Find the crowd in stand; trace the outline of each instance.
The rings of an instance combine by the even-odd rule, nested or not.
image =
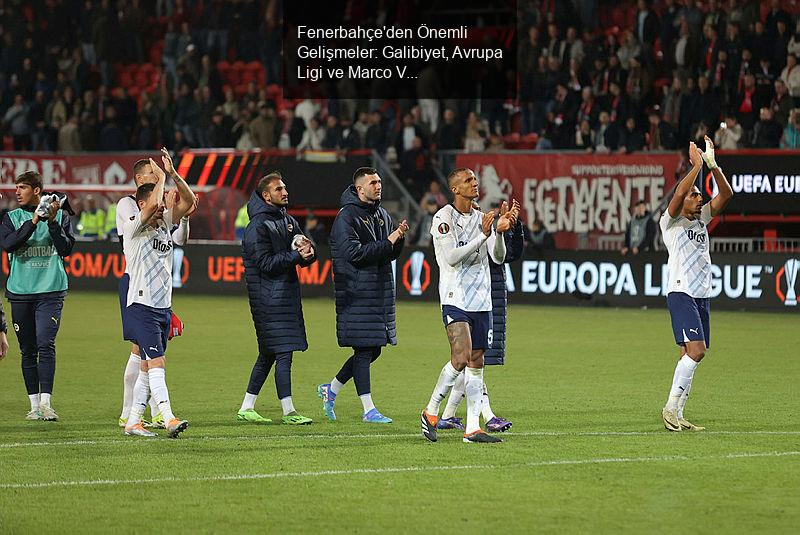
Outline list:
[[[31,2],[7,1],[0,6],[0,116],[8,150],[94,151],[146,150],[164,145],[175,151],[188,147],[282,148],[321,150],[376,149],[397,162],[401,176],[417,196],[425,192],[439,150],[495,151],[509,147],[509,139],[528,139],[539,149],[627,153],[649,150],[672,150],[709,133],[721,148],[800,148],[800,74],[796,54],[800,54],[797,16],[783,9],[781,2],[695,0],[624,3],[592,0],[531,0],[520,2],[518,57],[519,93],[515,101],[389,100],[352,101],[327,99],[281,100],[270,87],[278,78],[280,30],[275,0],[39,0]],[[229,61],[258,62],[259,76],[235,86],[219,67]],[[119,63],[135,63],[148,66],[134,84]]]
[[[784,10],[780,0],[765,2],[741,0],[695,2],[696,0],[652,2],[639,0],[634,7],[616,6],[615,11],[628,24],[595,31],[590,20],[577,26],[578,13],[570,12],[570,2],[563,2],[550,18],[535,10],[528,13],[529,18],[520,47],[522,133],[539,133],[539,148],[568,149],[626,153],[644,150],[670,150],[708,134],[723,148],[798,148],[799,115],[794,109],[800,105],[800,68],[796,68],[800,45],[797,15]]]

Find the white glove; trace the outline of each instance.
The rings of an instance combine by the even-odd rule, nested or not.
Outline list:
[[[66,198],[67,197],[60,198],[55,194],[48,194],[41,197],[40,202],[36,208],[35,213],[41,217],[39,218],[48,218],[50,214],[49,213],[50,205],[54,202],[58,202],[60,208]]]
[[[715,151],[713,145],[710,143],[706,143],[705,153],[704,151],[701,156],[711,170],[715,169],[719,167],[715,160]]]

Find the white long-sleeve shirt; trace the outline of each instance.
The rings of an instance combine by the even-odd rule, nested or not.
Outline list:
[[[484,234],[481,226],[482,216],[481,211],[473,209],[467,214],[462,214],[452,205],[446,205],[434,215],[430,232],[433,238],[434,248],[439,270],[439,288],[441,305],[450,305],[465,311],[475,312],[492,310],[491,290],[491,278],[488,259],[490,254],[495,263],[502,264],[506,254],[505,241],[495,233],[494,227],[489,237]]]

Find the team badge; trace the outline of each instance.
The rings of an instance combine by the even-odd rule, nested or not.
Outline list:
[[[438,227],[438,231],[443,235],[448,233],[450,229],[448,224],[443,222]]]
[[[379,221],[379,226],[383,226],[384,225],[384,221],[385,220],[381,219]]]
[[[290,232],[294,231],[293,230],[293,226],[290,222],[287,226],[287,230]]]

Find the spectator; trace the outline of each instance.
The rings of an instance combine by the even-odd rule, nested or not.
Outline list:
[[[106,121],[100,132],[99,141],[99,150],[111,152],[118,151],[124,151],[128,150],[127,136],[123,130],[118,124],[116,110],[113,106],[109,106],[106,110]]]
[[[556,249],[554,238],[547,230],[540,219],[535,219],[529,227],[523,227],[525,247],[526,253],[533,254]]]
[[[422,138],[417,135],[412,141],[412,147],[405,151],[400,155],[399,159],[401,174],[412,191],[420,194],[427,177],[430,173],[430,159],[428,153],[424,148]]]
[[[363,143],[358,132],[353,126],[351,119],[348,117],[343,117],[340,122],[342,143],[341,144],[340,149],[345,150],[354,150],[362,148]]]
[[[647,149],[658,151],[675,150],[677,145],[675,137],[675,132],[667,122],[663,121],[655,109],[648,114],[649,124],[649,131],[646,137],[647,145]]]
[[[28,112],[28,122],[32,129],[31,136],[31,150],[36,151],[48,151],[54,149],[47,144],[48,136],[46,118],[46,108],[45,93],[40,90],[36,92],[35,100],[31,105]]]
[[[783,135],[781,140],[780,147],[786,149],[800,149],[800,109],[796,108],[791,110],[789,122],[783,131]]]
[[[721,123],[719,128],[716,132],[714,138],[714,143],[719,149],[728,150],[735,150],[739,147],[739,143],[743,135],[743,129],[737,122],[735,115],[730,115],[725,118],[725,121]]]
[[[681,108],[683,92],[681,78],[678,76],[674,76],[670,87],[664,86],[664,96],[661,102],[661,107],[663,114],[663,120],[672,126],[676,131],[679,127],[679,123],[681,115]]]
[[[756,148],[779,148],[782,131],[782,126],[773,117],[772,111],[766,107],[760,109],[760,119],[754,128],[754,135],[753,146]]]
[[[412,230],[413,234],[411,238],[410,245],[418,247],[430,247],[432,243],[431,229],[434,216],[440,208],[435,200],[428,193],[422,197],[420,205],[422,209],[422,213],[416,222]]]
[[[104,233],[105,225],[105,213],[102,209],[98,207],[96,200],[92,195],[88,195],[85,199],[85,205],[83,210],[81,211],[80,218],[77,228],[81,236],[86,239],[99,240],[105,239]]]
[[[337,117],[334,115],[329,115],[326,119],[326,124],[325,133],[321,143],[323,149],[327,149],[332,150],[341,148],[343,143],[342,130]]]
[[[287,108],[284,112],[284,118],[281,133],[281,141],[285,146],[281,148],[293,148],[298,146],[302,139],[305,128],[305,124],[303,120],[296,115],[293,108]]]
[[[737,113],[737,119],[745,132],[746,139],[749,139],[751,133],[755,125],[757,116],[757,110],[762,106],[760,96],[756,93],[755,78],[752,74],[747,74],[744,78],[744,83],[737,99],[736,107]]]
[[[644,200],[641,200],[636,203],[631,219],[626,228],[624,245],[620,254],[625,255],[629,252],[635,255],[643,251],[650,251],[653,249],[655,234],[655,223],[650,213]]]
[[[635,118],[631,117],[626,119],[625,126],[621,132],[619,146],[616,154],[628,154],[641,151],[644,147],[645,143],[644,135],[637,127]]]
[[[425,203],[435,203],[438,209],[443,207],[448,204],[447,198],[445,196],[442,192],[440,182],[434,180],[429,183],[428,191],[423,196],[420,205],[421,207]]]
[[[74,114],[60,129],[58,135],[58,152],[78,152],[82,150],[78,122],[78,117]]]
[[[367,132],[369,128],[369,116],[367,112],[361,111],[358,115],[358,120],[354,123],[353,128],[359,135],[363,143],[366,139]]]
[[[82,117],[79,133],[81,146],[84,151],[94,151],[98,150],[98,135],[95,115],[88,111],[84,111]]]
[[[793,98],[796,106],[800,101],[800,68],[797,68],[798,59],[796,55],[789,55],[787,58],[787,63],[781,73],[780,79],[784,82],[788,89],[789,95]]]
[[[259,115],[251,121],[249,130],[254,145],[263,150],[276,147],[276,132],[277,124],[274,109],[267,104],[262,102],[259,106]]]
[[[303,134],[301,141],[297,147],[298,152],[306,150],[322,150],[322,143],[325,133],[321,127],[318,119],[314,116],[309,123],[308,127]]]
[[[207,137],[211,147],[231,147],[232,145],[230,137],[231,129],[224,124],[224,114],[221,108],[219,107],[213,111],[211,119],[211,124],[208,131]]]
[[[774,81],[774,93],[775,95],[771,101],[770,108],[776,121],[780,123],[781,127],[785,127],[789,119],[789,115],[794,106],[793,103],[793,99],[789,96],[787,87],[781,78]]]
[[[467,124],[465,133],[464,150],[467,152],[480,152],[484,150],[486,146],[486,139],[488,135],[488,126],[479,119],[478,115],[474,112],[470,112],[467,119]]]
[[[602,154],[607,154],[617,150],[618,144],[618,130],[611,122],[609,113],[606,110],[599,113],[599,124],[596,130],[594,138],[595,143],[594,148],[595,152]]]
[[[10,130],[13,140],[13,146],[15,151],[28,150],[31,144],[30,135],[31,130],[28,115],[28,107],[23,98],[22,94],[15,95],[13,105],[8,108],[3,119],[5,126]]]
[[[455,150],[461,148],[461,136],[459,132],[459,128],[456,122],[455,112],[452,109],[448,108],[444,110],[442,123],[440,125],[434,136],[437,150]]]
[[[232,89],[229,87],[225,89],[224,97],[224,101],[222,105],[222,109],[225,116],[230,117],[236,119],[239,115],[239,104],[236,100],[235,95]]]
[[[595,145],[595,132],[591,129],[591,125],[587,119],[585,119],[580,122],[579,128],[575,131],[575,149],[584,151],[585,152],[593,152]]]
[[[374,111],[370,113],[368,118],[369,124],[364,141],[365,148],[372,149],[382,153],[386,152],[386,136],[385,131],[382,125],[382,118],[380,112]]]
[[[315,246],[324,245],[328,245],[328,234],[325,226],[317,217],[313,212],[309,211],[307,215],[305,223],[304,234],[311,239]]]
[[[414,116],[410,113],[406,113],[403,117],[401,127],[397,134],[395,141],[395,149],[397,152],[398,156],[403,154],[405,152],[413,149],[414,139],[418,137],[423,140],[425,133],[420,126],[415,123]]]

